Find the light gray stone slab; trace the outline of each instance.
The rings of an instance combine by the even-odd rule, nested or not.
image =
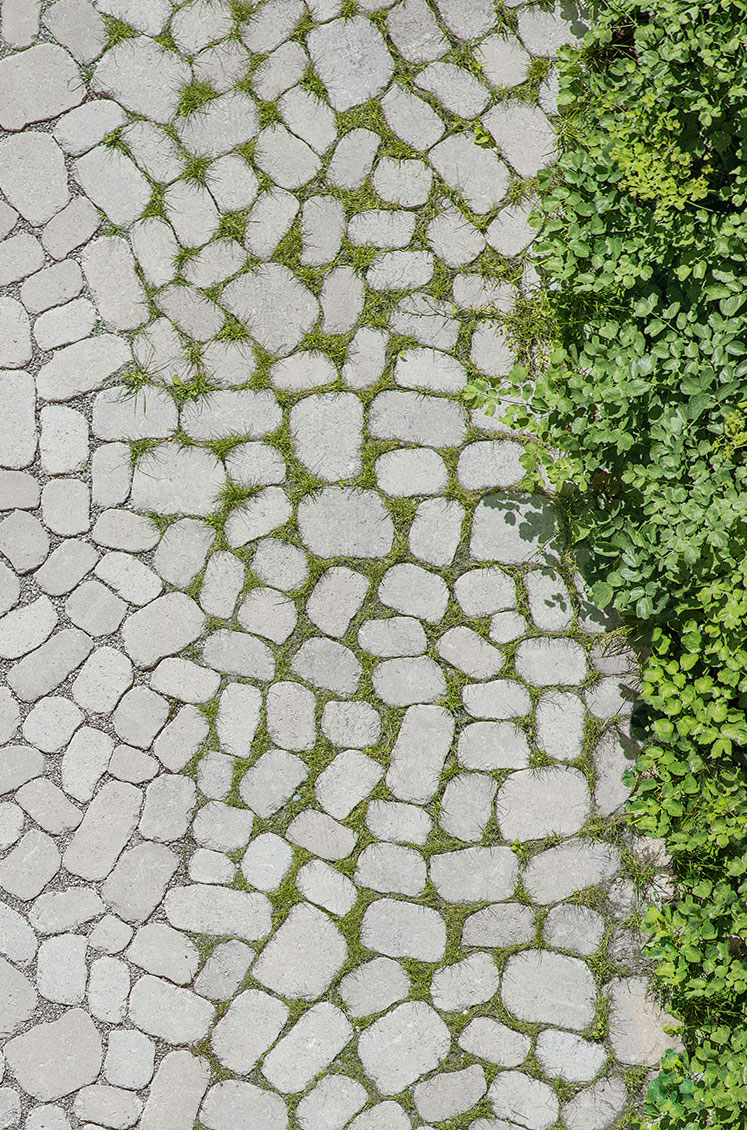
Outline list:
[[[228,1080],[211,1087],[200,1109],[200,1119],[209,1130],[231,1130],[242,1122],[260,1125],[267,1130],[287,1130],[287,1113],[285,1103],[281,1097],[247,1082]],[[152,1130],[156,1130],[156,1122]]]
[[[344,1015],[332,1002],[325,1001],[314,1005],[299,1019],[293,1027],[275,1046],[264,1059],[261,1072],[275,1088],[283,1093],[296,1093],[306,1089],[311,1081],[324,1070],[349,1042],[354,1031]]]
[[[501,1115],[509,1109],[513,1117],[530,1130],[548,1130],[556,1121],[559,1108],[559,1103],[553,1091],[547,1084],[516,1071],[506,1071],[498,1074],[488,1091],[488,1097],[496,1114]]]
[[[487,1085],[483,1069],[477,1065],[472,1065],[462,1070],[440,1073],[425,1081],[418,1084],[414,1089],[414,1101],[420,1116],[432,1122],[437,1122],[463,1113],[475,1105],[486,1091]]]
[[[531,1042],[527,1036],[514,1030],[499,1022],[485,1017],[476,1017],[464,1029],[458,1041],[460,1047],[467,1053],[503,1067],[515,1067],[520,1065],[526,1057]]]
[[[358,1053],[366,1073],[382,1094],[397,1094],[443,1061],[448,1053],[451,1041],[448,1029],[436,1012],[426,1002],[416,1001],[398,1005],[384,1017],[376,1021],[361,1034],[358,1043]],[[398,1050],[396,1057],[391,1054],[393,1044]]]
[[[213,1031],[211,1038],[213,1050],[224,1067],[243,1075],[253,1068],[264,1051],[273,1044],[283,1027],[288,1015],[288,1008],[275,998],[256,989],[248,989],[238,995]]]
[[[81,1009],[71,1009],[55,1021],[38,1024],[22,1035],[16,1037],[6,1045],[5,1056],[20,1086],[33,1097],[44,1102],[58,1099],[92,1082],[98,1074],[103,1057],[101,1039],[90,1017]]]
[[[367,948],[389,957],[412,958],[419,961],[438,962],[443,956],[446,940],[445,924],[436,910],[399,899],[383,898],[375,901],[366,909],[361,925],[361,940]]]
[[[518,871],[516,858],[509,848],[500,846],[474,847],[431,855],[429,867],[430,877],[441,898],[450,903],[463,903],[501,900],[509,897],[513,889]]]
[[[349,19],[332,21],[314,29],[307,37],[308,48],[316,71],[327,90],[332,108],[340,112],[367,101],[383,91],[393,71],[393,63],[382,37],[374,25],[360,15]]]
[[[346,960],[347,946],[343,937],[331,920],[324,912],[302,902],[293,907],[285,921],[268,942],[252,970],[253,976],[261,984],[284,997],[295,997],[305,1000],[315,1000],[323,994]]]
[[[151,39],[138,37],[124,40],[107,52],[94,70],[93,85],[96,90],[111,97],[127,110],[160,123],[168,123],[175,116],[178,106],[181,88],[189,83],[190,73],[188,65],[173,52],[167,52]]]

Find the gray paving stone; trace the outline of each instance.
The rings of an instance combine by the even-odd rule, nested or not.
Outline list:
[[[440,57],[448,51],[450,44],[440,30],[432,11],[423,0],[405,0],[394,7],[387,17],[387,24],[390,35],[398,51],[411,63],[424,63]]]
[[[430,222],[428,229],[428,240],[431,250],[449,266],[455,268],[471,263],[485,248],[485,237],[474,227],[465,218],[457,209],[448,206]],[[457,276],[454,281],[455,288],[461,276]]]
[[[26,977],[3,958],[0,958],[0,981],[3,993],[3,1012],[0,1022],[3,1038],[11,1036],[31,1019],[38,1002],[37,993]]]
[[[277,529],[285,524],[291,516],[292,508],[285,491],[278,487],[270,486],[256,493],[245,503],[230,514],[225,527],[226,538],[230,546],[235,549]]]
[[[376,153],[380,144],[380,137],[372,131],[358,127],[345,133],[337,144],[328,169],[327,178],[331,184],[343,189],[349,190],[360,187],[370,171]]]
[[[408,208],[413,208],[425,204],[429,197],[432,183],[432,172],[423,161],[383,157],[377,162],[372,179],[373,187],[382,200]]]
[[[516,724],[508,722],[474,722],[465,726],[460,733],[457,749],[458,760],[465,768],[486,771],[493,771],[499,769],[523,769],[529,764],[530,751],[526,738],[522,731]]]
[[[89,880],[104,879],[112,869],[137,824],[143,797],[140,790],[130,784],[118,782],[107,782],[96,795],[63,855],[64,866],[70,873]]]
[[[94,70],[93,85],[96,90],[111,97],[127,110],[158,122],[167,123],[174,117],[178,106],[180,88],[189,83],[189,66],[172,52],[167,52],[151,39],[138,37],[123,41],[106,53]]]
[[[38,946],[38,942],[34,932],[23,917],[10,907],[3,905],[0,909],[0,922],[2,926],[2,932],[0,936],[1,953],[15,964],[26,965],[32,960],[36,953]]]
[[[475,52],[475,57],[481,65],[484,75],[492,86],[501,88],[517,86],[525,80],[531,60],[527,52],[516,39],[509,38],[499,33],[488,37],[481,42]]]
[[[413,897],[423,893],[426,876],[426,869],[420,853],[414,849],[389,843],[372,844],[365,848],[358,859],[355,879],[357,884],[383,893],[400,894]]]
[[[434,1122],[464,1113],[476,1104],[485,1092],[487,1088],[483,1069],[476,1064],[458,1071],[441,1073],[424,1082],[419,1083],[414,1089],[414,1101],[420,1116]]]
[[[465,69],[449,63],[433,62],[420,71],[415,80],[419,87],[432,95],[443,105],[445,109],[466,119],[471,119],[482,113],[490,99],[489,93],[476,76]]]
[[[255,837],[248,846],[242,858],[241,869],[243,876],[253,887],[267,892],[276,890],[284,878],[293,860],[293,850],[282,838],[274,833],[268,832]]]
[[[292,795],[305,778],[308,771],[299,757],[280,749],[272,749],[261,755],[255,764],[244,775],[240,784],[240,794],[245,803],[261,818],[266,818],[278,810]]]
[[[358,1043],[358,1053],[366,1073],[382,1094],[396,1094],[438,1065],[447,1056],[451,1042],[448,1029],[436,1012],[426,1002],[416,1001],[398,1005],[385,1016],[376,1021],[361,1034]],[[392,1044],[398,1048],[397,1057],[391,1056]]]
[[[83,716],[79,709],[67,699],[51,696],[38,702],[27,716],[23,726],[24,737],[45,752],[57,752],[69,739],[81,723]]]
[[[141,215],[149,201],[151,193],[150,185],[133,161],[119,150],[100,145],[79,158],[75,163],[75,175],[86,196],[103,211],[115,226],[128,227]]]
[[[204,1061],[187,1052],[174,1051],[167,1054],[159,1065],[140,1123],[141,1130],[187,1130],[194,1123],[201,1101],[209,1082],[209,1070]]]
[[[111,758],[114,742],[112,737],[100,730],[84,725],[74,735],[62,759],[61,776],[62,787],[68,795],[81,802],[86,802],[90,800],[101,777],[106,770]]]
[[[509,173],[495,153],[478,146],[469,138],[463,135],[454,135],[437,144],[429,153],[429,159],[436,170],[453,189],[461,191],[469,206],[480,215],[486,214],[502,200],[509,186]]]
[[[369,410],[368,425],[370,433],[379,439],[393,439],[440,448],[460,445],[464,438],[465,426],[463,411],[457,403],[433,397],[426,398],[415,392],[403,392],[388,391],[377,394]]]
[[[517,673],[533,686],[555,685],[560,682],[572,685],[582,682],[586,674],[587,668],[585,653],[581,645],[569,639],[554,639],[538,638],[522,642],[517,649],[515,659]]]
[[[41,500],[44,525],[53,533],[63,536],[70,536],[84,533],[90,528],[90,492],[86,483],[79,480],[64,478],[56,478],[48,481],[42,489]]]
[[[441,800],[439,823],[445,832],[465,842],[480,842],[492,813],[492,806],[495,793],[495,784],[490,777],[480,774],[461,774],[450,779],[447,784]]]
[[[355,477],[360,469],[360,450],[363,419],[363,410],[358,398],[351,393],[332,393],[308,396],[295,405],[290,411],[290,427],[297,458],[318,478],[327,483]]]
[[[298,85],[280,97],[278,104],[282,116],[289,129],[320,155],[326,152],[334,142],[337,134],[334,114],[324,101],[311,92]]]
[[[583,962],[576,958],[544,951],[527,951],[510,957],[503,974],[501,993],[504,1004],[518,1019],[552,1023],[562,1023],[564,1027],[580,1031],[590,1023],[594,1013],[595,988],[592,976]]]
[[[271,444],[256,442],[238,443],[230,452],[226,459],[226,468],[231,479],[242,485],[252,486],[282,483],[286,477],[286,464],[279,452]]]
[[[259,186],[256,176],[248,164],[236,154],[227,154],[212,162],[207,173],[207,186],[221,212],[240,210],[247,208],[253,203],[257,195]],[[245,66],[247,56],[243,56],[243,61]]]
[[[246,1074],[254,1067],[261,1056],[274,1042],[284,1026],[288,1015],[288,1008],[274,997],[255,989],[248,989],[238,995],[213,1031],[211,1041],[214,1052],[224,1067],[239,1074]]]
[[[361,941],[368,948],[389,957],[408,957],[419,961],[440,962],[444,952],[446,938],[444,921],[436,910],[399,899],[382,898],[375,901],[366,909],[361,926]]]
[[[254,956],[249,946],[237,940],[220,943],[212,952],[195,982],[195,989],[202,995],[214,1000],[225,1000],[231,998],[236,992]]]
[[[116,591],[120,596],[131,604],[139,606],[145,605],[159,596],[163,588],[160,578],[147,566],[130,554],[114,551],[106,554],[96,565],[94,570],[97,576]],[[54,552],[48,561],[51,562],[54,557]]]
[[[305,497],[298,506],[298,522],[302,540],[312,553],[325,558],[334,557],[375,558],[386,554],[391,547],[393,536],[392,522],[381,499],[372,491],[346,487],[326,487],[317,494]]]
[[[275,1088],[284,1093],[295,1093],[306,1089],[315,1076],[325,1069],[351,1039],[353,1030],[343,1013],[330,1002],[325,1001],[314,1005],[299,1019],[293,1027],[275,1046],[264,1059],[261,1072]]]
[[[569,905],[560,905],[550,910],[544,925],[544,935],[547,942],[554,948],[568,950],[586,956],[592,953],[598,948],[605,931],[605,924],[602,916],[586,907]]]
[[[577,839],[571,839],[534,857],[527,866],[524,876],[524,882],[533,900],[541,904],[555,903],[569,896],[573,891],[607,882],[614,876],[620,865],[620,857],[618,851],[609,845],[598,843],[586,843]]]
[[[362,17],[357,16],[350,19],[333,21],[314,29],[307,37],[307,44],[316,71],[325,86],[333,109],[339,112],[368,101],[384,89],[393,72],[393,64],[382,37],[374,25]]]
[[[594,1086],[579,1092],[574,1099],[563,1107],[562,1116],[570,1130],[591,1130],[592,1126],[606,1127],[613,1123],[628,1103],[628,1091],[620,1078],[605,1078],[597,1082]]]
[[[488,1097],[496,1114],[501,1115],[508,1109],[513,1117],[521,1120],[520,1124],[532,1130],[546,1130],[554,1124],[557,1118],[559,1107],[558,1101],[553,1091],[547,1084],[516,1071],[506,1071],[500,1073],[491,1085],[488,1093]]]
[[[251,254],[261,259],[269,259],[282,239],[288,232],[299,210],[299,203],[295,196],[283,189],[273,186],[259,195],[247,218],[244,245]]]
[[[65,401],[99,388],[131,358],[129,345],[117,335],[107,333],[90,338],[55,351],[52,360],[42,366],[37,377],[37,392],[42,399],[53,401]]]
[[[270,352],[281,355],[288,354],[315,322],[318,314],[318,303],[312,294],[286,268],[276,264],[267,264],[245,274],[227,285],[223,293],[222,300],[226,308],[244,323],[258,343]],[[275,315],[278,308],[284,309],[284,318],[279,321]]]
[[[136,966],[152,974],[169,980],[179,985],[185,985],[191,982],[199,964],[199,954],[192,942],[170,926],[159,922],[153,922],[140,928],[136,933],[127,951],[127,958]]]
[[[340,982],[340,993],[345,1003],[346,1010],[350,1016],[357,1018],[385,1011],[390,1005],[398,1002],[407,997],[410,982],[407,974],[397,962],[384,957],[374,959],[348,973]]]
[[[24,820],[23,810],[17,805],[11,802],[3,802],[0,806],[0,841],[4,849],[12,846],[20,838]]]
[[[204,1037],[213,1018],[214,1009],[212,1005],[187,989],[176,987],[159,978],[146,974],[135,983],[129,998],[129,1016],[134,1026],[148,1034],[166,1040],[173,1045],[192,1043]]]
[[[505,159],[509,162],[520,177],[533,177],[541,169],[553,161],[557,155],[556,135],[541,109],[517,102],[494,106],[482,119]]]
[[[218,801],[210,801],[200,808],[192,824],[192,833],[196,842],[202,846],[210,849],[224,852],[235,851],[245,846],[249,840],[254,819],[252,813]]]
[[[419,703],[431,703],[443,698],[446,693],[447,685],[441,670],[434,660],[425,657],[387,659],[377,665],[372,678],[373,685],[377,694],[388,706],[408,706]]]
[[[472,847],[433,855],[430,859],[429,871],[431,880],[445,902],[458,903],[501,900],[510,896],[517,876],[516,860],[509,848],[497,846],[493,847]]]
[[[356,838],[354,831],[335,820],[329,815],[312,810],[307,810],[302,812],[292,820],[288,828],[287,835],[291,842],[324,859],[331,860],[343,859],[350,855],[355,846]]]
[[[525,715],[529,712],[531,703],[529,693],[523,685],[514,679],[499,679],[479,684],[470,684],[464,687],[462,697],[465,708],[472,717],[482,719],[506,719]]]
[[[504,840],[511,841],[518,839],[538,839],[551,834],[568,836],[578,832],[591,810],[588,784],[583,774],[577,769],[547,767],[535,770],[527,769],[514,772],[500,789],[496,802],[496,814]]]
[[[427,449],[406,449],[385,452],[376,460],[375,469],[378,487],[384,493],[392,497],[409,497],[441,493],[448,486],[448,471],[441,457],[434,451]]]
[[[338,820],[344,820],[357,805],[366,797],[383,775],[383,768],[370,758],[354,749],[349,749],[337,755],[327,768],[322,771],[315,783],[316,798],[324,811]]]
[[[326,703],[322,711],[321,728],[326,738],[334,745],[351,747],[356,750],[375,744],[380,734],[381,724],[378,712],[371,704],[363,702],[342,702],[331,700]]]
[[[104,1064],[104,1072],[107,1082],[113,1086],[131,1089],[141,1089],[149,1084],[153,1075],[155,1046],[150,1039],[137,1031],[128,1029],[111,1032],[108,1039],[107,1052]]]
[[[27,373],[5,371],[0,378],[6,407],[0,426],[0,445],[2,452],[0,458],[4,467],[18,468],[28,466],[34,458],[37,447],[35,416],[36,399],[33,378]]]
[[[370,619],[363,622],[358,633],[358,641],[360,646],[371,654],[384,658],[419,655],[425,651],[427,644],[427,638],[421,625],[415,618],[403,616],[394,616],[383,619]]]
[[[25,278],[43,266],[44,262],[44,252],[40,243],[32,236],[27,233],[20,233],[0,242],[0,285],[5,286]]]
[[[618,1061],[655,1066],[668,1048],[681,1049],[682,1045],[678,1037],[666,1035],[661,1029],[664,1024],[675,1026],[678,1022],[670,1015],[663,1011],[649,995],[645,980],[640,977],[614,979],[608,989],[611,1006],[610,1023],[610,1039],[613,1050]]]
[[[93,636],[108,635],[117,630],[127,611],[127,604],[98,581],[90,579],[84,581],[70,594],[65,603],[66,614],[74,624]]]
[[[73,197],[70,204],[50,220],[42,234],[42,243],[45,249],[55,259],[62,259],[72,251],[86,241],[99,227],[102,217],[84,196]]]
[[[331,1130],[340,1130],[367,1102],[367,1093],[360,1083],[343,1075],[331,1075],[323,1079],[303,1097],[298,1105],[296,1114],[301,1130],[321,1130],[325,1126]]]
[[[247,1082],[230,1080],[216,1084],[210,1088],[200,1110],[200,1119],[209,1130],[229,1130],[244,1121],[250,1124],[254,1122],[269,1130],[284,1130],[287,1125],[287,1114],[285,1102],[278,1096]]]
[[[192,519],[182,519],[169,526],[164,534],[154,555],[153,564],[156,571],[167,582],[180,588],[186,588],[203,567],[210,547],[214,539],[214,531],[199,521]]]
[[[573,1034],[555,1029],[545,1029],[538,1035],[535,1053],[544,1071],[550,1076],[557,1077],[569,1082],[582,1082],[591,1080],[598,1074],[606,1061],[607,1053],[603,1045],[592,1043]]]
[[[357,899],[357,892],[351,880],[341,874],[330,865],[320,860],[312,860],[300,868],[296,876],[296,886],[300,893],[309,901],[338,916],[344,916],[353,908]]]
[[[128,618],[123,630],[123,638],[126,651],[135,664],[140,667],[149,668],[166,656],[174,654],[198,638],[202,633],[205,622],[204,615],[194,601],[183,593],[169,593],[154,600]]]
[[[431,820],[427,813],[415,805],[395,802],[375,800],[370,802],[367,808],[366,820],[368,828],[377,839],[414,844],[421,846],[425,844],[431,829]]]
[[[57,688],[87,657],[94,645],[88,635],[78,629],[63,629],[54,635],[43,645],[23,658],[13,666],[7,677],[8,684],[18,698],[25,702],[33,702]]]
[[[8,613],[0,619],[0,656],[5,659],[15,659],[41,645],[49,636],[58,622],[58,616],[53,604],[47,597],[43,596]]]
[[[238,890],[232,890],[208,884],[193,884],[186,887],[173,887],[167,892],[164,905],[168,922],[176,929],[205,934],[244,938],[249,941],[264,937],[269,933],[271,927],[269,902],[265,895],[255,892],[249,893]]]
[[[333,261],[337,255],[345,228],[345,213],[341,202],[331,197],[317,196],[308,198],[303,207],[301,222],[301,231],[303,243],[301,264],[311,266],[320,266]]]
[[[44,43],[32,47],[22,54],[6,56],[0,67],[0,101],[3,107],[0,123],[3,129],[16,131],[31,123],[49,120],[79,104],[85,96],[85,89],[76,66],[66,51],[56,45]]]
[[[405,713],[398,736],[391,753],[390,767],[386,779],[387,786],[396,798],[402,800],[423,803],[431,798],[436,792],[441,771],[452,742],[454,727],[454,720],[445,708],[434,706],[411,706]]]
[[[346,360],[342,370],[342,377],[345,384],[352,388],[366,388],[376,383],[382,374],[385,365],[386,335],[383,331],[364,327],[356,332],[349,346]]]
[[[42,942],[37,959],[37,986],[41,996],[52,1002],[71,1005],[81,1003],[85,992],[87,977],[87,970],[85,961],[86,943],[85,937],[73,934],[62,934]]]
[[[168,843],[175,841],[185,834],[196,802],[196,788],[192,780],[173,774],[165,774],[150,783],[146,790],[144,804],[138,830],[144,838]]]
[[[489,644],[470,628],[459,626],[446,631],[438,641],[437,650],[442,659],[458,668],[471,678],[482,679],[497,675],[504,663],[504,657],[500,651]]]
[[[22,368],[31,358],[32,350],[29,320],[23,306],[13,298],[4,297],[0,299],[0,344],[4,364],[10,369]]]
[[[478,504],[474,515],[470,551],[473,558],[485,561],[497,561],[503,564],[522,564],[540,558],[536,563],[542,563],[541,555],[551,561],[555,552],[556,518],[553,508],[542,496],[536,495],[526,499],[499,500],[489,495]]]
[[[0,471],[0,510],[6,510],[20,509],[31,510],[38,508],[40,497],[40,490],[38,482],[30,473],[19,471]]]
[[[19,1085],[29,1094],[42,1101],[56,1100],[92,1082],[98,1074],[103,1057],[101,1039],[90,1017],[81,1009],[71,1009],[55,1021],[39,1023],[23,1034],[14,1038],[6,1045],[5,1055]]]
[[[462,935],[463,945],[503,948],[531,941],[534,936],[534,916],[531,908],[518,904],[494,904],[472,914],[465,922]]]
[[[476,1017],[464,1029],[458,1041],[460,1047],[467,1053],[503,1067],[515,1067],[520,1065],[526,1057],[530,1047],[530,1039],[523,1034],[515,1031],[500,1022],[484,1017]]]
[[[415,216],[406,211],[379,209],[369,209],[352,215],[347,226],[347,235],[351,242],[357,246],[371,245],[386,248],[404,248],[410,243],[415,227]]]
[[[275,589],[267,587],[259,587],[252,590],[241,604],[237,617],[240,624],[248,632],[261,636],[278,644],[284,643],[292,633],[296,625],[297,617],[293,600]]]
[[[140,843],[124,852],[102,887],[102,894],[108,905],[122,918],[128,922],[139,923],[145,921],[162,900],[166,889],[178,866],[178,859],[170,849],[158,843]]]
[[[347,946],[342,935],[325,913],[302,902],[293,907],[281,927],[275,932],[252,969],[252,975],[261,984],[279,995],[313,1001],[323,994],[346,960]]]
[[[528,51],[535,55],[541,56],[554,55],[561,46],[575,44],[581,32],[580,21],[575,21],[575,25],[562,16],[560,6],[556,4],[555,11],[542,11],[529,8],[522,9],[518,17],[519,36]]]

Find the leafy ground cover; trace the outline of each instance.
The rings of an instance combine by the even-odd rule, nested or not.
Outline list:
[[[466,391],[471,404],[485,405],[535,436],[523,459],[538,483],[545,472],[564,501],[578,550],[588,551],[588,577],[595,600],[619,617],[642,652],[643,691],[637,717],[644,748],[627,782],[634,787],[628,815],[640,832],[665,839],[679,879],[676,899],[649,911],[643,926],[670,1009],[680,1020],[685,1051],[667,1053],[648,1091],[647,1123],[663,1130],[747,1126],[747,782],[745,771],[747,740],[747,288],[747,62],[743,48],[747,11],[746,0],[605,0],[595,5],[591,29],[579,49],[561,50],[562,156],[539,177],[536,258],[542,284],[513,316],[513,334],[522,356],[506,387],[475,380]]]

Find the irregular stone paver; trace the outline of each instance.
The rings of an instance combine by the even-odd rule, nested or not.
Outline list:
[[[461,403],[468,361],[486,374],[506,375],[515,361],[503,321],[532,280],[529,178],[555,155],[554,76],[540,84],[531,62],[578,38],[564,14],[508,1],[500,21],[491,0],[261,0],[254,6],[160,0],[4,0],[0,41],[0,634],[0,1026],[6,1046],[0,1124],[38,1130],[85,1128],[323,1130],[409,1130],[411,1122],[506,1128],[596,1130],[626,1110],[625,1066],[653,1066],[671,1040],[618,922],[633,906],[618,847],[585,835],[586,821],[618,814],[634,746],[626,732],[636,671],[603,655],[599,632],[562,558],[562,533],[551,495],[522,493],[521,440]],[[592,1034],[602,997],[610,998],[609,1037]],[[495,258],[520,282],[495,282]]]

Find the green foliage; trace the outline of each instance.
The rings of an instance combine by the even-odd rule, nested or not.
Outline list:
[[[747,398],[747,296],[743,280],[747,258],[747,61],[741,46],[747,17],[747,0],[606,0],[597,4],[592,28],[579,48],[560,51],[560,160],[537,177],[541,202],[532,219],[539,232],[534,249],[542,286],[532,299],[520,301],[506,328],[520,358],[508,382],[471,381],[466,398],[533,436],[522,458],[530,485],[539,485],[544,472],[561,495],[576,544],[590,550],[587,577],[597,604],[615,609],[645,644],[639,733],[645,738],[642,754],[625,779],[632,789],[627,815],[639,832],[664,839],[677,875],[677,898],[650,907],[642,923],[669,1009],[676,1016],[685,1051],[666,1055],[646,1101],[647,1125],[666,1130],[746,1126],[747,1109],[747,553]]]

